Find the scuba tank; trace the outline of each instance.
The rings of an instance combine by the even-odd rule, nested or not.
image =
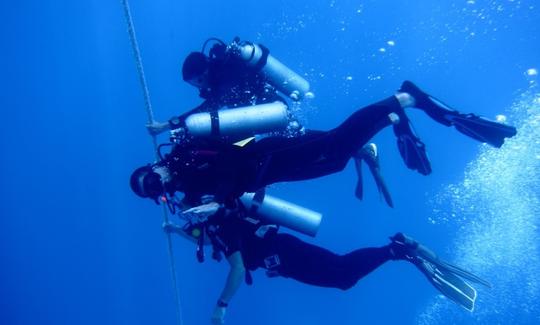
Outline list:
[[[314,95],[309,91],[310,86],[309,82],[290,69],[270,54],[268,49],[262,45],[249,42],[240,42],[237,37],[229,46],[229,50],[240,59],[245,62],[247,66],[260,70],[267,78],[270,84],[275,87],[281,92],[296,101],[300,100],[306,97],[309,98]]]
[[[185,131],[188,135],[196,137],[204,137],[216,135],[223,136],[232,136],[236,137],[249,136],[276,131],[285,130],[289,124],[289,117],[286,105],[279,101],[275,102],[245,107],[230,109],[221,109],[217,111],[191,114],[185,120]]]
[[[256,193],[246,193],[240,197],[240,200],[250,214],[264,222],[279,225],[310,236],[315,237],[321,222],[322,214],[317,212],[283,200],[265,194],[263,190]]]

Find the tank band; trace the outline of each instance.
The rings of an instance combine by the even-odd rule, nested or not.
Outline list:
[[[255,192],[255,193],[252,200],[253,201],[250,207],[249,211],[249,215],[256,215],[257,210],[264,200],[265,194],[265,188],[263,188]]]
[[[270,52],[268,48],[261,44],[257,44],[261,49],[262,50],[262,54],[260,59],[259,60],[254,66],[253,68],[257,71],[261,70],[266,64]]]
[[[210,112],[209,112],[211,120],[211,135],[214,136],[218,136],[220,132],[219,128],[220,128],[219,120],[218,111],[212,111]]]

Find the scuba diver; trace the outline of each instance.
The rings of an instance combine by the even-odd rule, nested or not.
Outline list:
[[[279,95],[278,91],[294,101],[313,96],[309,89],[309,83],[303,78],[274,58],[265,46],[241,40],[237,36],[229,45],[216,38],[210,38],[204,42],[201,52],[191,52],[185,59],[182,69],[182,76],[184,81],[199,89],[199,96],[205,100],[201,105],[179,116],[171,118],[168,122],[148,124],[147,127],[150,133],[156,135],[167,130],[174,130],[184,126],[186,117],[195,113],[209,112],[238,107],[249,107],[255,110],[262,104],[284,106],[288,108],[286,99]],[[293,117],[291,112],[287,109],[289,119],[288,128],[289,136],[293,136],[298,132],[302,132],[302,125]],[[207,47],[210,42],[215,42],[207,55],[205,52]]]
[[[360,109],[354,113],[339,126],[329,131],[308,131],[303,135],[291,138],[275,136],[266,137],[259,140],[251,139],[240,146],[210,138],[204,137],[174,145],[170,153],[159,162],[139,168],[131,176],[131,187],[138,196],[151,198],[157,201],[159,197],[176,192],[183,192],[188,201],[196,201],[203,195],[213,195],[218,203],[232,202],[246,192],[255,192],[268,185],[279,182],[307,180],[335,173],[343,169],[350,158],[357,157],[358,153],[372,137],[384,128],[391,125],[397,138],[398,149],[407,167],[424,175],[431,174],[431,166],[426,153],[424,144],[412,131],[411,124],[405,113],[404,108],[415,107],[421,109],[437,122],[447,126],[453,126],[460,132],[479,141],[498,147],[502,146],[505,138],[513,137],[516,133],[516,128],[470,114],[464,114],[450,108],[438,100],[424,92],[410,81],[405,81],[396,94],[382,101]]]
[[[260,44],[242,41],[237,37],[229,45],[214,37],[205,41],[200,52],[193,52],[188,55],[183,64],[182,71],[183,80],[199,89],[199,96],[205,100],[201,105],[165,123],[156,122],[147,126],[150,133],[156,135],[170,129],[173,143],[183,145],[187,142],[194,142],[193,138],[198,136],[211,137],[230,143],[245,140],[236,144],[246,144],[254,136],[268,135],[292,137],[301,135],[306,131],[293,116],[289,109],[285,97],[296,101],[312,97],[309,84],[306,80],[274,58],[266,47]],[[362,185],[361,162],[365,161],[375,180],[375,184],[389,206],[393,207],[392,199],[381,174],[378,154],[376,145],[371,143],[354,155],[359,179],[356,188],[357,197],[362,200]],[[215,42],[206,55],[206,48],[210,42]]]
[[[219,297],[212,316],[212,323],[223,324],[226,310],[228,305],[244,279],[249,286],[252,282],[250,271],[260,268],[266,269],[267,276],[271,277],[280,276],[293,279],[311,285],[349,290],[361,279],[390,260],[404,260],[413,264],[423,273],[436,289],[448,298],[469,311],[473,311],[477,294],[475,289],[467,281],[474,282],[489,287],[490,283],[458,267],[439,259],[435,253],[408,236],[398,233],[390,239],[390,244],[380,247],[361,248],[344,255],[339,255],[321,247],[307,243],[292,235],[278,232],[276,228],[249,218],[247,210],[239,209],[231,210],[220,206],[215,209],[202,210],[198,208],[187,209],[181,215],[196,215],[212,226],[207,228],[214,244],[213,258],[219,260],[222,252],[230,263],[230,268],[224,288]],[[192,228],[187,228],[168,223],[163,227],[166,232],[173,232],[185,236]]]

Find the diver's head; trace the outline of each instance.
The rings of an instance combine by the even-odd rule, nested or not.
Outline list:
[[[154,166],[146,165],[148,166],[141,167],[135,170],[131,176],[130,181],[130,185],[133,192],[137,195],[143,198],[151,198],[157,201],[158,198],[165,193],[166,184],[170,182],[170,177],[168,168],[161,166]]]
[[[208,88],[209,84],[208,77],[208,72],[210,64],[209,58],[205,54],[201,52],[193,52],[188,55],[184,61],[182,69],[183,80],[196,87],[200,89]]]

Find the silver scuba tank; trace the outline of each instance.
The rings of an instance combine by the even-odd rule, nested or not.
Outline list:
[[[241,137],[242,136],[250,136],[269,132],[285,130],[289,123],[289,119],[287,107],[283,102],[277,101],[270,103],[230,109],[222,109],[212,112],[196,113],[188,116],[185,121],[186,131],[189,135],[197,137],[202,137],[214,135]]]
[[[269,83],[281,92],[296,101],[306,97],[314,96],[309,91],[310,86],[309,82],[283,64],[279,61],[258,45],[250,42],[243,42],[241,43],[234,43],[234,50],[241,59],[245,61],[248,66],[254,67],[258,65],[264,64],[260,69],[268,79]],[[261,61],[266,59],[265,63]]]
[[[317,212],[269,195],[265,195],[261,198],[257,198],[255,193],[246,193],[239,198],[248,211],[254,213],[256,217],[262,221],[276,224],[313,237],[316,235],[322,219],[322,214]]]

